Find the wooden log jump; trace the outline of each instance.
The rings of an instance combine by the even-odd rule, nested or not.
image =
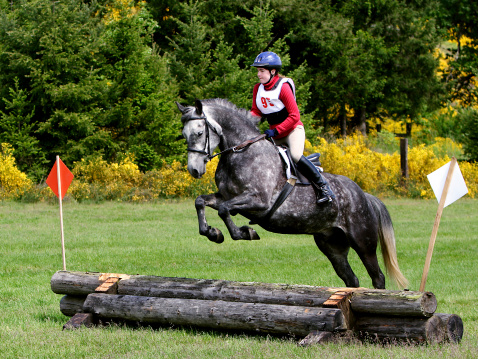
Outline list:
[[[199,326],[216,329],[229,329],[301,336],[311,334],[310,343],[346,332],[352,332],[365,339],[439,343],[447,341],[458,343],[463,336],[463,323],[457,315],[435,314],[438,304],[432,292],[395,291],[354,288],[336,288],[312,286],[165,277],[103,273],[59,271],[52,276],[51,287],[53,292],[66,295],[60,300],[60,309],[63,314],[73,317],[79,313],[90,322],[93,317],[99,319],[116,319],[141,322],[147,324]],[[74,327],[78,325],[78,316],[73,324],[65,327]]]
[[[342,312],[338,309],[326,308],[276,305],[257,303],[246,303],[192,299],[168,298],[122,295],[112,295],[95,293],[88,296],[83,306],[84,311],[95,314],[101,319],[118,319],[138,322],[148,324],[154,324],[203,327],[204,328],[252,331],[276,334],[288,334],[300,336],[306,336],[313,330],[334,332],[346,329]]]

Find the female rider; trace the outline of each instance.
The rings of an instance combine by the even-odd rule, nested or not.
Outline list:
[[[255,85],[253,91],[252,114],[266,119],[270,125],[269,129],[264,132],[268,138],[272,137],[277,145],[286,144],[290,150],[292,160],[296,163],[299,170],[312,184],[317,190],[317,203],[328,202],[332,201],[334,195],[321,174],[315,166],[303,155],[305,140],[305,132],[303,124],[300,120],[300,115],[295,97],[295,86],[293,81],[289,78],[279,76],[279,72],[282,66],[281,58],[276,54],[272,52],[263,52],[257,56],[254,62],[251,66],[256,67],[258,72],[259,83]]]

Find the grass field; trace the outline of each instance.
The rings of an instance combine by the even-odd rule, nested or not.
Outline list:
[[[2,358],[316,358],[476,358],[478,354],[478,282],[478,201],[462,199],[444,210],[426,289],[434,293],[438,301],[438,312],[459,314],[464,321],[465,333],[461,344],[418,346],[383,346],[372,344],[354,344],[336,343],[306,348],[297,347],[297,338],[277,338],[182,328],[132,328],[116,326],[68,331],[61,331],[68,318],[59,313],[60,296],[50,290],[50,279],[54,273],[62,268],[58,206],[46,204],[23,204],[0,201],[0,354]],[[262,240],[251,242],[234,242],[226,235],[225,243],[217,245],[199,236],[193,200],[139,205],[123,203],[84,204],[64,203],[64,214],[67,269],[72,270],[266,282],[335,286],[343,285],[324,255],[319,252],[310,236],[288,236],[269,233],[257,227]],[[385,201],[394,221],[400,267],[410,282],[410,290],[418,290],[429,240],[437,208],[436,201],[395,199]],[[371,282],[355,253],[350,253],[351,263],[363,287],[371,287]],[[210,210],[208,214],[210,223],[227,233],[215,212]],[[238,216],[235,221],[244,225],[248,221]]]

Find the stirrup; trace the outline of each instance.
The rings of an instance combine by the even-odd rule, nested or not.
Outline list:
[[[317,195],[316,199],[316,203],[318,204],[326,202],[332,202],[332,197],[328,195],[322,194],[321,196]]]
[[[330,189],[327,184],[325,184],[321,186],[317,186],[317,190],[316,203],[319,204],[325,202],[332,202],[333,198],[335,197]]]

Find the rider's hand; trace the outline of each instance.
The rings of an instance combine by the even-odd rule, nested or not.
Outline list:
[[[278,135],[278,131],[275,129],[268,129],[264,131],[264,133],[266,136],[266,138],[269,138],[274,137]]]

